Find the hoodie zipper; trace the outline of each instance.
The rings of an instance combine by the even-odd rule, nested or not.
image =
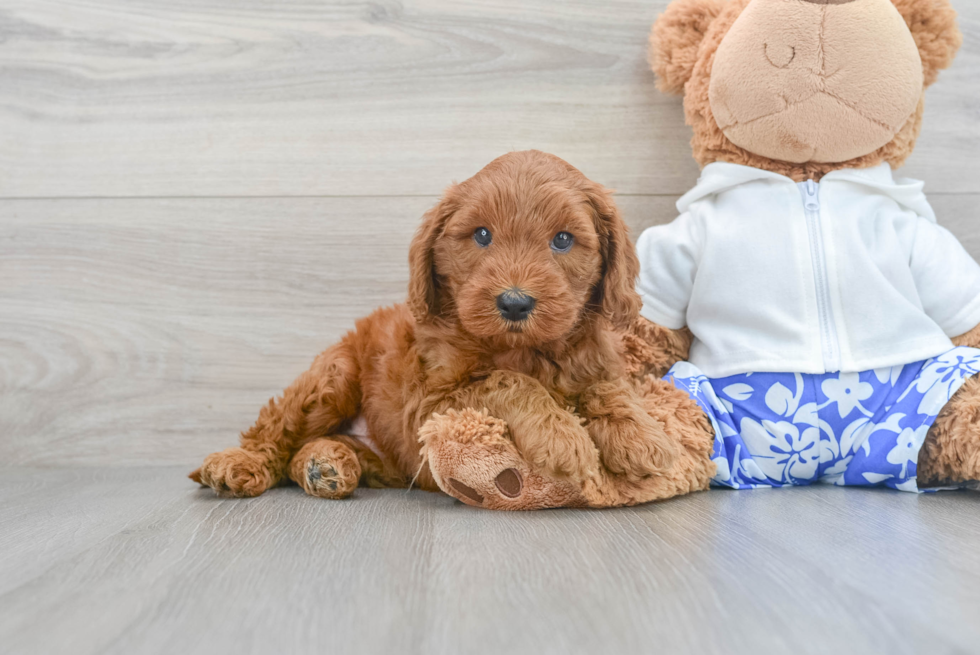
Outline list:
[[[821,225],[819,190],[819,184],[811,179],[797,184],[802,197],[809,239],[811,261],[815,279],[817,305],[821,336],[822,353],[825,372],[840,371],[840,354],[838,338],[834,319],[827,268],[826,253]]]

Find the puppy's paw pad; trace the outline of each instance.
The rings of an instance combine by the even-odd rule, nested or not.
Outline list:
[[[359,479],[353,474],[345,475],[343,471],[339,471],[334,462],[324,459],[311,458],[307,464],[304,489],[308,494],[319,497],[335,499],[344,498],[352,494]]]

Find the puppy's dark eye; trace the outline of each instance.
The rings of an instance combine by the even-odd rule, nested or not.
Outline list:
[[[562,253],[569,251],[573,244],[574,240],[573,235],[567,232],[563,231],[555,235],[551,243],[551,247],[554,251]]]
[[[483,227],[480,227],[475,230],[473,237],[477,244],[481,247],[487,247],[492,241],[492,236],[489,230]]]

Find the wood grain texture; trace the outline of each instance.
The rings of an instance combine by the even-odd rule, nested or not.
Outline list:
[[[746,492],[713,491],[637,508],[606,511],[556,511],[509,514],[470,509],[441,494],[361,489],[349,502],[308,498],[297,487],[278,489],[252,500],[221,500],[190,485],[179,468],[0,471],[0,642],[5,653],[290,653],[666,653],[972,653],[980,642],[980,560],[978,523],[964,519],[980,510],[980,494],[954,491],[933,496],[828,488]]]
[[[195,465],[208,453],[237,443],[237,434],[253,422],[260,407],[308,366],[314,356],[375,307],[402,301],[407,282],[407,247],[419,219],[436,198],[256,199],[0,200],[0,409],[0,463],[31,466],[184,464]],[[934,195],[935,210],[978,258],[980,239],[973,223],[980,195]],[[674,217],[673,197],[623,196],[618,201],[634,232]]]
[[[360,1],[332,0],[5,0],[0,10],[0,197],[343,195],[435,194],[451,179],[468,177],[491,159],[511,149],[540,148],[566,158],[590,176],[625,193],[682,194],[696,175],[679,99],[660,95],[645,61],[648,28],[669,0],[493,0]],[[967,40],[954,66],[928,94],[924,131],[906,173],[929,180],[934,192],[978,192],[974,165],[980,142],[976,95],[980,79],[980,2],[954,0]]]
[[[556,153],[612,188],[634,232],[674,218],[673,203],[697,178],[679,100],[658,94],[644,59],[648,27],[668,0],[380,0],[3,0],[0,4],[0,653],[14,655],[44,653],[507,653],[980,653],[980,494],[951,493],[929,496],[827,488],[733,493],[715,491],[633,509],[500,514],[469,509],[444,495],[361,489],[351,501],[322,501],[287,487],[250,500],[219,500],[183,477],[208,452],[231,445],[264,404],[361,315],[404,296],[407,247],[419,218],[449,181],[466,178],[503,151],[534,147]],[[923,178],[942,222],[980,259],[976,154],[980,149],[980,2],[954,0],[967,39],[956,63],[928,94],[924,133],[903,175]]]

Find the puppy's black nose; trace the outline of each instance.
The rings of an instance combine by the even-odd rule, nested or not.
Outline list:
[[[518,289],[514,288],[505,291],[497,296],[496,303],[502,317],[507,320],[517,322],[527,319],[534,307],[536,302],[535,298]]]

